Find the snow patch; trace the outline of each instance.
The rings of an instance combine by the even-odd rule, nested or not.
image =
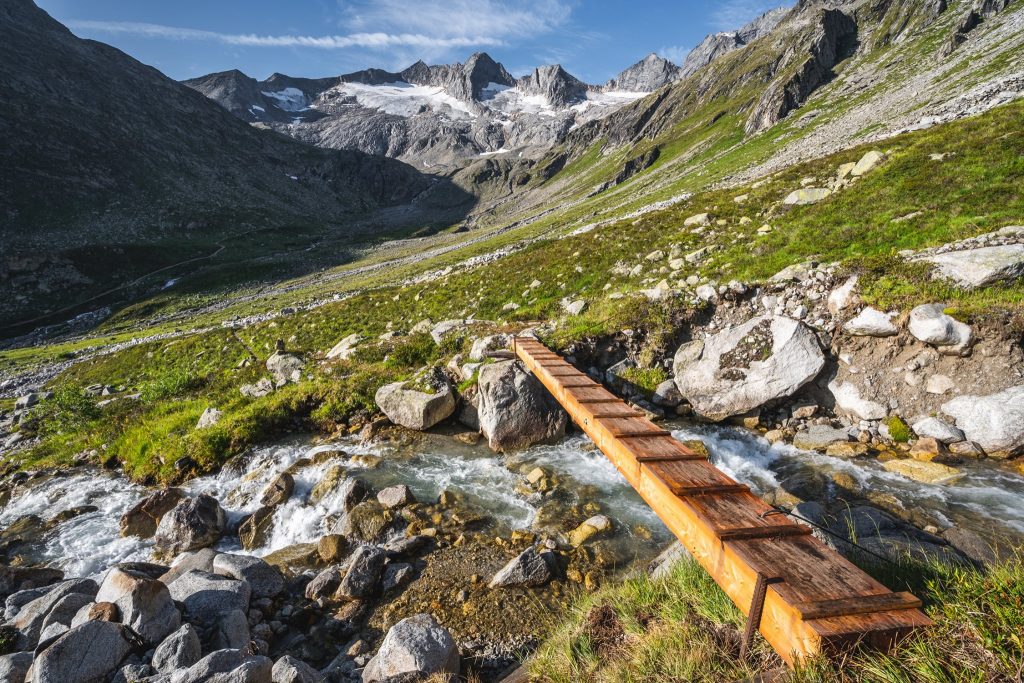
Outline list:
[[[300,90],[294,87],[290,87],[279,91],[270,92],[264,91],[261,93],[265,96],[277,100],[277,105],[281,110],[293,112],[300,111],[307,109],[309,103],[305,94]]]
[[[374,109],[391,114],[409,117],[421,113],[425,106],[454,119],[466,119],[476,117],[470,105],[455,98],[445,92],[443,88],[428,86],[419,86],[400,81],[378,85],[372,85],[357,83],[341,83],[330,90],[330,94],[340,94],[354,97],[357,103],[365,108]]]

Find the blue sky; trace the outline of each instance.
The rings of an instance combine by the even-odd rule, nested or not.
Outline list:
[[[261,79],[276,71],[295,76],[331,76],[372,66],[398,71],[420,58],[432,64],[459,61],[476,51],[486,51],[518,76],[541,64],[560,63],[573,74],[591,83],[602,83],[622,69],[653,51],[677,62],[708,33],[734,29],[766,10],[785,3],[781,0],[664,0],[660,2],[592,0],[250,0],[37,0],[37,4],[80,36],[107,42],[178,80],[234,68]]]

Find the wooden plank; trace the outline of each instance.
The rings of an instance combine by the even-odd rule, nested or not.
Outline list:
[[[767,589],[759,631],[786,662],[794,664],[807,655],[836,652],[860,643],[886,648],[913,630],[930,625],[930,620],[904,598],[876,598],[893,593],[811,535],[808,527],[790,523],[753,494],[739,490],[740,485],[646,418],[596,417],[615,404],[626,404],[576,369],[554,378],[530,354],[550,353],[543,345],[533,342],[516,348],[517,353],[633,487],[742,611],[749,609],[758,574],[782,579]],[[863,604],[878,607],[863,613],[846,614],[865,597]],[[730,491],[720,495],[678,495],[688,489],[692,491]]]
[[[869,612],[920,608],[922,604],[921,600],[907,592],[889,592],[876,595],[837,599],[795,603],[794,607],[800,612],[804,620],[810,620],[864,614]]]
[[[746,485],[740,484],[722,484],[720,485],[711,485],[671,486],[672,493],[681,497],[691,497],[711,495],[724,495],[744,493],[749,493],[750,489]]]

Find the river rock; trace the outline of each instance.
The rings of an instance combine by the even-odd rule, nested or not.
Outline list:
[[[246,614],[238,609],[225,612],[218,617],[211,636],[211,644],[214,649],[242,649],[248,646],[250,641],[250,631]]]
[[[824,452],[830,446],[837,443],[843,443],[849,441],[850,437],[848,430],[833,428],[827,425],[812,425],[807,429],[796,433],[793,440],[793,446],[803,450]]]
[[[272,675],[273,683],[319,683],[325,679],[318,671],[308,664],[290,655],[284,655],[273,664]]]
[[[358,599],[369,597],[376,589],[387,560],[387,553],[380,549],[372,546],[360,546],[353,554],[347,572],[341,581],[335,594],[337,598]]]
[[[108,572],[96,596],[97,603],[114,603],[121,615],[121,622],[133,629],[149,644],[157,644],[180,626],[180,615],[165,584],[142,573],[115,567]]]
[[[30,652],[19,652],[0,656],[0,681],[7,683],[24,683],[33,661],[33,654]]]
[[[841,382],[834,380],[827,386],[835,399],[836,407],[862,420],[882,420],[888,415],[888,408],[880,403],[862,397],[859,388],[851,382]]]
[[[213,564],[213,573],[246,582],[250,585],[252,596],[256,598],[274,598],[284,589],[284,579],[279,570],[260,558],[252,556],[222,553],[215,558]]]
[[[219,540],[226,527],[226,515],[217,500],[209,495],[202,494],[194,498],[188,498],[181,501],[170,511],[161,518],[155,534],[155,548],[159,553],[172,556],[184,551],[211,546]]]
[[[46,617],[54,606],[66,596],[74,593],[81,594],[93,599],[97,595],[98,588],[96,582],[90,579],[70,579],[55,585],[43,595],[24,605],[18,612],[13,622],[13,626],[19,630],[28,640],[30,647],[34,647],[38,641],[41,630]]]
[[[519,361],[504,361],[483,366],[479,372],[478,383],[479,398],[478,411],[481,431],[493,451],[504,452],[526,448],[534,444],[554,441],[564,436],[568,418],[565,412],[532,374],[528,373]]]
[[[1010,244],[936,254],[921,259],[936,266],[936,273],[940,276],[953,281],[962,288],[970,290],[1004,282],[1011,282],[1024,276],[1024,244]]]
[[[582,523],[571,532],[568,537],[569,544],[573,547],[578,547],[597,534],[611,529],[612,525],[611,520],[607,517],[603,515],[595,515]]]
[[[281,472],[268,484],[262,493],[260,501],[261,505],[273,507],[282,504],[288,500],[294,491],[294,478],[287,472]]]
[[[884,337],[892,336],[898,333],[897,327],[893,324],[891,319],[894,314],[883,312],[871,307],[866,307],[857,316],[849,321],[843,326],[843,330],[848,334],[855,336]]]
[[[129,637],[121,624],[99,621],[89,621],[65,633],[38,655],[32,666],[32,683],[92,683],[103,680],[119,668],[122,661],[132,649]]]
[[[942,443],[947,444],[964,441],[965,437],[964,432],[952,425],[942,420],[932,417],[927,417],[913,423],[912,428],[915,434],[920,437],[929,438],[933,438]]]
[[[486,359],[490,353],[502,350],[508,349],[512,341],[512,336],[507,334],[497,334],[477,339],[473,344],[469,356],[470,361],[480,362]]]
[[[940,304],[927,304],[916,307],[911,311],[908,328],[910,332],[916,339],[939,348],[940,352],[949,355],[964,355],[968,351],[973,340],[972,328],[944,313],[944,307]]]
[[[534,547],[530,547],[511,560],[500,570],[496,573],[489,584],[490,588],[517,586],[539,586],[548,582],[552,577],[551,568],[545,556]]]
[[[458,647],[449,632],[437,623],[433,616],[426,614],[419,614],[400,621],[389,629],[376,656],[368,663],[362,674],[362,683],[385,683],[398,680],[418,680],[437,674],[459,675],[460,671],[460,659]]]
[[[387,487],[379,491],[377,495],[377,501],[384,507],[393,509],[402,507],[417,502],[409,487],[402,484]]]
[[[261,547],[265,545],[267,537],[273,527],[274,522],[275,508],[267,506],[263,506],[244,518],[239,527],[238,534],[242,547],[249,550]]]
[[[183,604],[186,615],[190,621],[197,621],[211,623],[221,614],[236,609],[244,612],[248,611],[251,589],[248,583],[198,570],[191,570],[171,582],[168,588],[173,599]]]
[[[1005,457],[1017,454],[1024,446],[1024,384],[988,396],[962,396],[947,402],[941,408],[943,413],[953,418],[968,440],[976,443],[989,455],[995,457]]]
[[[282,386],[291,382],[298,382],[301,378],[301,372],[305,362],[298,356],[294,354],[279,350],[269,357],[266,363],[266,367],[273,377],[277,386]]]
[[[305,587],[305,596],[308,600],[315,601],[323,601],[332,598],[338,587],[343,577],[342,570],[338,567],[328,567],[315,576]]]
[[[327,352],[326,359],[336,359],[347,360],[355,353],[357,345],[362,341],[363,337],[356,333],[352,333],[341,340]]]
[[[890,472],[896,473],[913,480],[929,484],[949,484],[960,478],[962,474],[958,469],[935,462],[927,462],[911,459],[895,459],[883,462],[883,467]]]
[[[73,621],[79,611],[93,603],[91,596],[76,593],[66,595],[54,605],[45,618],[41,627],[39,640],[42,642],[68,631],[72,626]]]
[[[652,399],[655,404],[663,407],[673,409],[677,407],[683,402],[683,398],[673,379],[667,379],[659,384],[655,390]]]
[[[219,683],[271,683],[272,662],[266,657],[249,655],[246,651],[238,649],[221,649],[210,653],[188,668],[175,673],[171,683],[204,683],[208,681]]]
[[[680,392],[690,403],[697,414],[715,421],[750,412],[773,400],[791,395],[814,378],[824,368],[825,358],[814,332],[805,324],[783,316],[758,316],[741,325],[725,330],[706,339],[688,342],[677,350],[674,360],[675,382]]]
[[[422,431],[430,428],[452,415],[456,409],[457,401],[451,386],[445,382],[435,389],[435,394],[409,388],[410,382],[395,382],[382,387],[375,393],[375,401],[383,413],[394,423],[413,430]]]
[[[143,499],[123,514],[120,520],[120,534],[125,537],[132,536],[143,538],[150,538],[155,534],[159,522],[164,515],[175,507],[184,496],[184,492],[177,488],[169,488],[157,492]]]
[[[394,518],[391,512],[375,500],[367,500],[357,505],[344,516],[339,532],[348,538],[366,542],[376,542],[380,540]]]
[[[170,673],[176,670],[187,668],[198,662],[201,656],[201,643],[197,630],[193,625],[186,623],[164,639],[164,640],[156,649],[152,658],[152,665],[158,673]]]
[[[57,568],[39,567],[11,567],[4,565],[0,565],[0,596],[5,598],[17,592],[51,585],[63,579],[65,573]]]
[[[213,572],[213,561],[218,553],[209,547],[198,550],[185,552],[178,555],[170,569],[158,578],[163,582],[168,585],[175,579],[191,570],[196,569],[207,572]]]
[[[317,544],[317,551],[322,561],[328,564],[333,564],[341,561],[345,556],[348,546],[348,541],[342,534],[328,534],[320,538]]]

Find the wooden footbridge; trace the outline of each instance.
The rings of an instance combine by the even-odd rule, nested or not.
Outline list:
[[[746,646],[756,628],[790,666],[806,655],[840,653],[859,643],[885,649],[914,629],[932,624],[919,609],[921,602],[909,593],[891,591],[813,536],[810,527],[795,522],[766,503],[620,399],[533,338],[516,337],[512,349],[655,512],[747,617]]]

